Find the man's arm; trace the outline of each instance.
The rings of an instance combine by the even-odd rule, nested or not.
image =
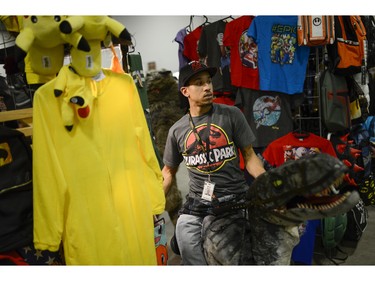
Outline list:
[[[172,184],[173,178],[176,174],[178,170],[178,167],[175,168],[164,165],[163,170],[162,168],[163,184],[163,188],[166,196]]]
[[[257,156],[254,150],[253,149],[252,145],[250,145],[240,150],[242,154],[244,159],[245,167],[249,174],[255,178],[261,174],[265,172],[265,170],[262,162]]]

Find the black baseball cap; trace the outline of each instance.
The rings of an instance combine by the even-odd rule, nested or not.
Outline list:
[[[208,67],[204,64],[203,64],[198,61],[193,61],[181,68],[179,75],[179,83],[180,87],[186,86],[189,80],[195,75],[202,72],[207,71],[212,78],[216,73],[218,68],[214,67]]]

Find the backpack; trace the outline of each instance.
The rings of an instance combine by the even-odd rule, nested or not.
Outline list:
[[[334,33],[334,21],[333,16],[298,16],[297,31],[298,46],[304,45],[309,46],[320,46],[334,43],[335,36]]]
[[[348,90],[347,83],[344,77],[339,76],[335,75],[327,68],[323,73],[320,79],[321,91],[321,97],[320,99],[322,112],[321,113],[322,122],[326,129],[330,132],[334,132],[343,131],[349,129],[351,124],[350,122],[349,101]]]
[[[334,16],[335,34],[335,42],[331,45],[327,45],[327,52],[332,72],[337,75],[343,75],[343,76],[356,74],[362,72],[362,66],[365,67],[365,57],[364,52],[366,37],[366,31],[361,19],[360,16]]]
[[[353,76],[345,76],[349,92],[350,108],[351,125],[358,124],[365,122],[369,114],[369,104],[364,92]]]
[[[361,19],[364,25],[366,31],[367,45],[367,67],[370,68],[375,67],[375,20],[374,16],[370,15],[371,16],[361,16]]]
[[[347,213],[343,213],[345,214],[338,215],[334,217],[328,217],[321,219],[321,226],[320,230],[321,234],[321,243],[323,247],[324,252],[322,254],[329,260],[334,264],[337,265],[344,263],[348,257],[347,253],[341,250],[339,246],[342,241],[347,230]]]
[[[334,217],[328,217],[321,219],[322,244],[325,249],[332,249],[336,247],[341,241],[346,231],[347,225],[347,215],[345,212],[344,214],[338,215]]]
[[[360,184],[359,189],[359,194],[365,206],[374,206],[375,204],[375,178],[373,173],[371,171],[371,174]]]
[[[370,98],[369,105],[369,115],[375,116],[375,80],[373,75],[368,71],[368,79],[369,97]]]
[[[33,243],[33,225],[32,168],[32,153],[30,145],[24,135],[19,131],[4,126],[0,126],[0,226],[0,252],[10,251]]]
[[[355,163],[358,166],[363,168],[363,170],[357,170],[352,172],[353,177],[357,184],[361,184],[364,180],[370,176],[371,172],[371,167],[372,161],[371,152],[370,135],[368,131],[363,124],[355,124],[351,129],[348,137],[349,143],[351,139],[352,141],[351,147],[359,151],[353,158],[353,168]]]
[[[360,198],[360,200],[347,214],[347,225],[345,233],[343,239],[345,240],[357,242],[361,239],[363,233],[366,229],[368,222],[368,212],[365,206],[363,201]]]

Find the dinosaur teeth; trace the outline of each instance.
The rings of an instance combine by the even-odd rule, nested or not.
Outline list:
[[[345,192],[347,193],[337,196],[336,200],[323,205],[319,205],[307,203],[297,203],[296,206],[297,208],[304,209],[326,210],[336,207],[346,200],[346,199],[350,194],[350,192]],[[331,191],[334,192],[336,194],[338,194],[339,193],[334,186],[332,186],[333,190]]]
[[[339,191],[336,189],[334,184],[333,183],[330,187],[330,190],[335,194],[339,194]]]

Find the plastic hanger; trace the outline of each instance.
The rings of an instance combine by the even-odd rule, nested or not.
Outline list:
[[[208,17],[204,15],[203,16],[205,20],[200,26],[204,26],[211,23],[208,21]]]
[[[189,25],[188,25],[185,27],[187,31],[187,32],[191,32],[192,30],[193,17],[195,16],[191,15],[190,18],[190,20]]]
[[[292,132],[292,133],[295,138],[300,139],[304,139],[310,136],[310,132],[305,131],[300,128],[297,129]]]
[[[230,21],[235,19],[230,15],[230,16],[225,17],[222,19],[221,20],[221,21],[225,21],[230,20]]]

